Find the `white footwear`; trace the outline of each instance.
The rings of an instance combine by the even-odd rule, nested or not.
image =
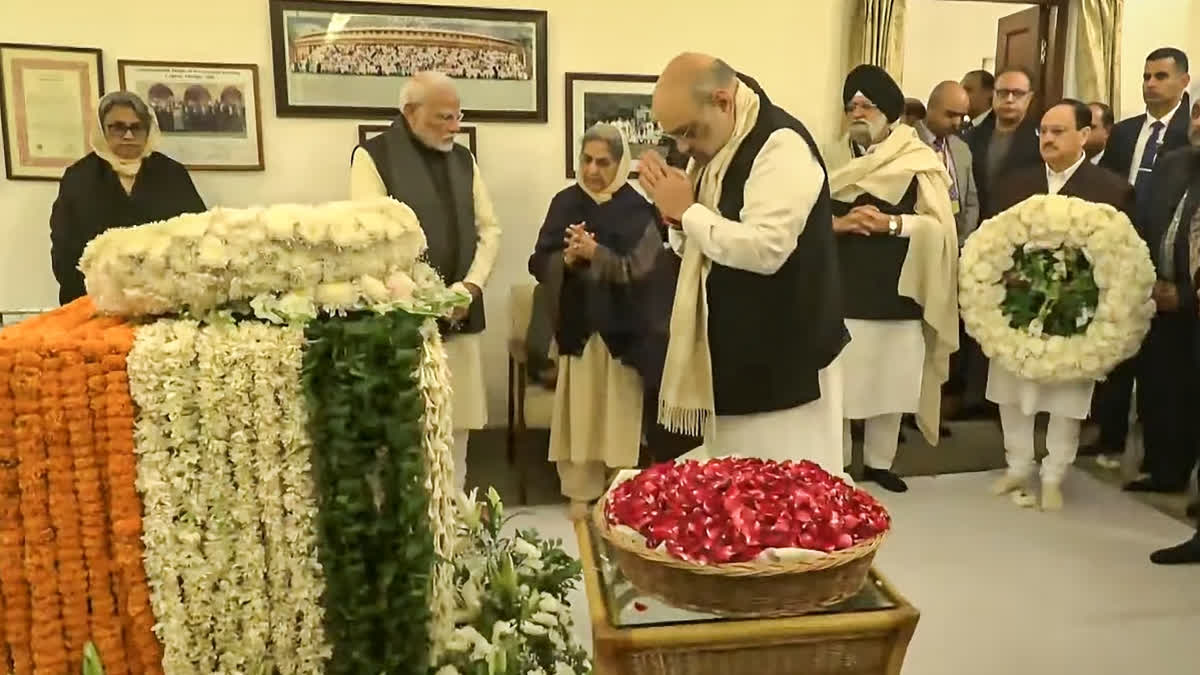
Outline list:
[[[1064,504],[1064,500],[1060,484],[1054,483],[1042,482],[1041,509],[1044,511],[1062,511]]]
[[[1001,496],[1005,495],[1023,488],[1028,481],[1027,477],[1006,474],[995,481],[990,489],[994,495]]]

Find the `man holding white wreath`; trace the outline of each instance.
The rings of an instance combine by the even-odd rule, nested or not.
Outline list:
[[[1088,416],[1095,380],[1041,382],[1015,375],[992,358],[985,397],[999,406],[1008,466],[1007,473],[994,484],[993,492],[1002,495],[1024,489],[1035,468],[1034,426],[1036,413],[1050,413],[1046,442],[1048,455],[1041,468],[1043,510],[1060,510],[1063,505],[1061,484],[1077,453],[1081,421]],[[1034,195],[1045,194],[1076,197],[1090,202],[1108,204],[1129,215],[1135,202],[1132,188],[1117,176],[1086,161],[1084,146],[1090,132],[1091,110],[1085,103],[1066,99],[1047,110],[1040,123],[1040,150],[1044,165],[1011,173],[996,185],[993,201],[995,212],[1001,213]]]

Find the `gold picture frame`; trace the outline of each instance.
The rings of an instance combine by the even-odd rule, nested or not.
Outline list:
[[[56,181],[61,179],[66,169],[91,151],[90,140],[96,124],[94,118],[103,89],[102,50],[94,48],[14,43],[0,43],[0,134],[3,138],[5,173],[8,180],[33,180]]]

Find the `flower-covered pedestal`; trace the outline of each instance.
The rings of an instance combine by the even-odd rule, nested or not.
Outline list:
[[[689,461],[661,464],[629,477],[621,476],[593,511],[597,529],[611,547],[622,571],[636,587],[675,606],[727,616],[792,616],[835,604],[859,592],[866,580],[875,553],[890,527],[890,516],[874,498],[808,461],[796,463],[740,458],[720,458],[703,462]]]
[[[558,547],[529,533],[514,543],[460,523],[456,505],[451,454],[450,379],[436,321],[469,299],[447,288],[421,259],[425,237],[410,209],[390,199],[212,211],[139,227],[110,230],[90,243],[81,262],[91,296],[0,332],[0,672],[22,675],[104,670],[111,675],[409,673],[414,675],[536,672],[569,675],[591,671],[583,652],[561,636],[571,628],[560,607],[578,572]],[[554,583],[536,576],[538,592],[482,581],[460,585],[462,560],[485,560],[536,545],[519,563],[530,568],[550,559]],[[501,648],[462,654],[463,633],[477,604],[513,614],[485,617]],[[498,627],[502,620],[525,636],[519,642]],[[551,615],[561,629],[553,633],[545,623]]]

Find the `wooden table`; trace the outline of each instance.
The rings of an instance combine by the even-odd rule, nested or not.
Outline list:
[[[595,672],[599,675],[899,675],[908,646],[920,615],[874,568],[867,586],[855,598],[820,613],[776,619],[728,619],[674,608],[633,587],[608,560],[607,545],[588,518],[575,522],[593,633]]]

